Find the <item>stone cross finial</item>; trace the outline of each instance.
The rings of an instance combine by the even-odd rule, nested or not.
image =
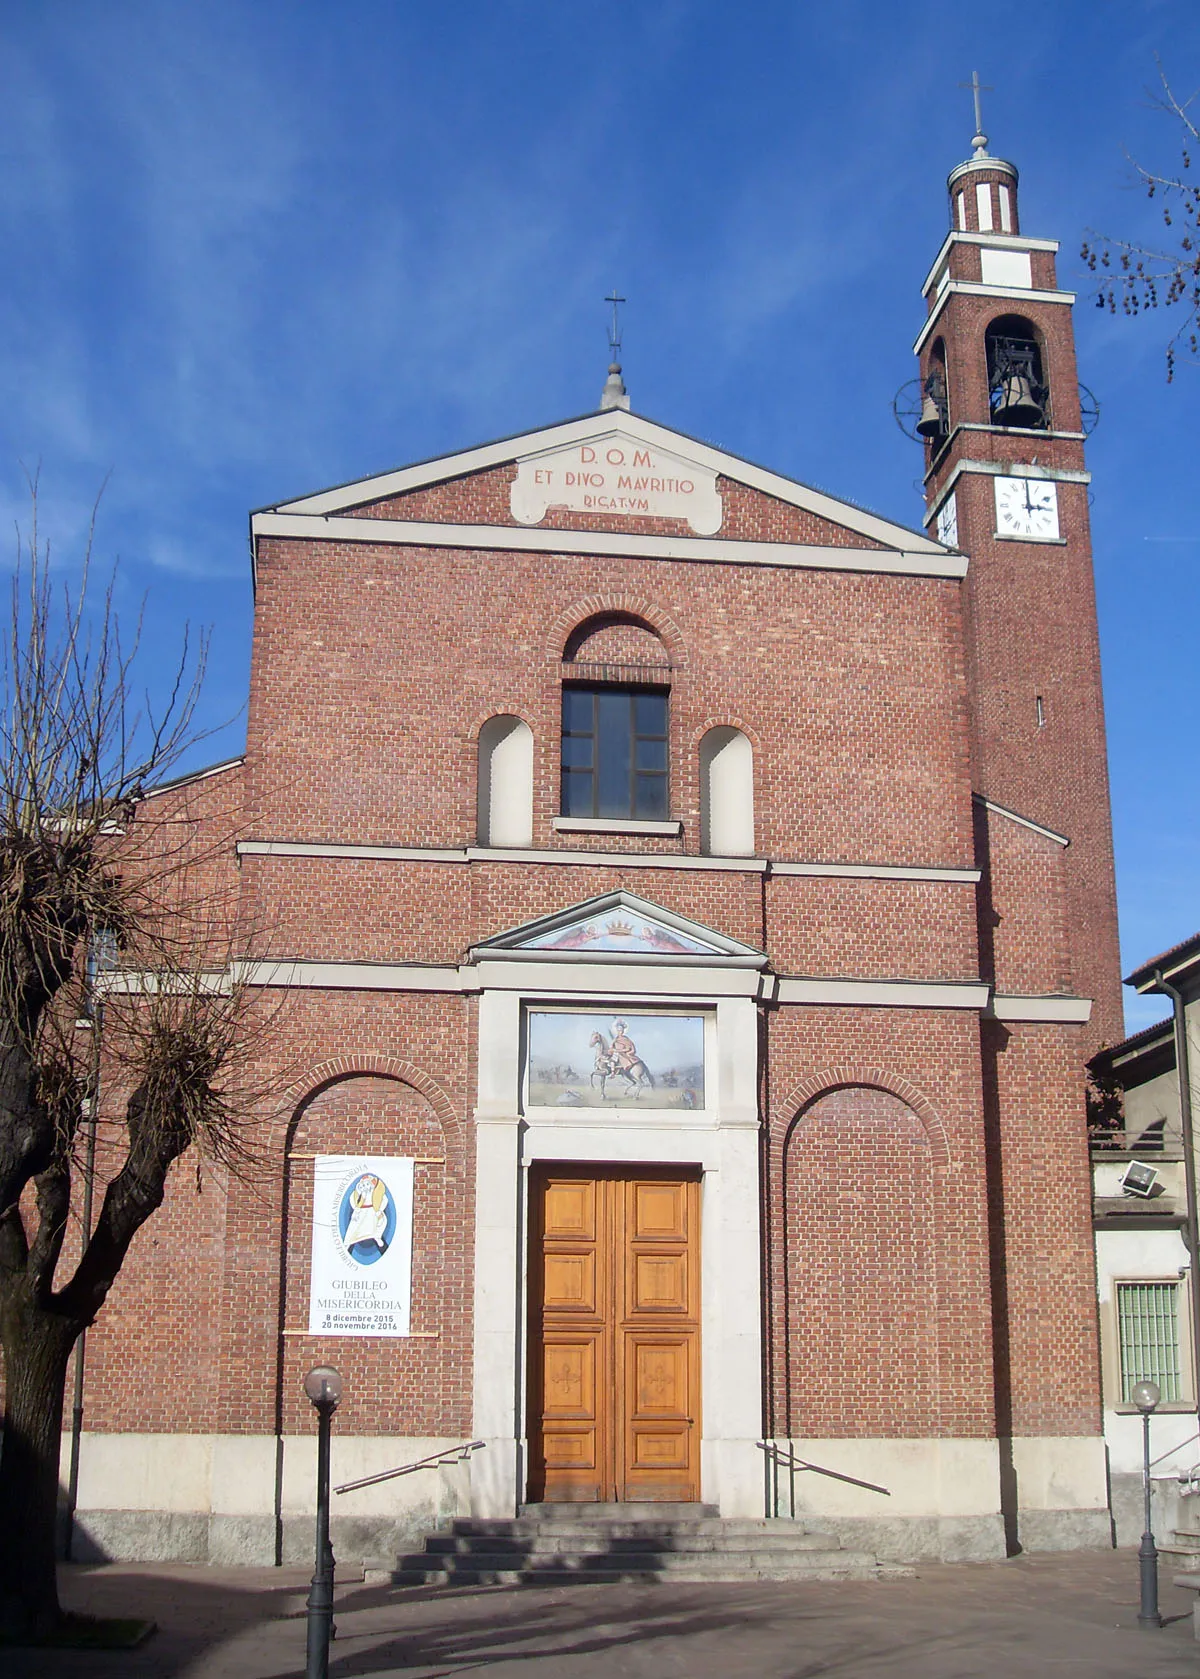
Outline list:
[[[965,82],[958,85],[962,88],[971,91],[973,96],[975,127],[975,133],[972,143],[975,156],[980,157],[986,155],[987,137],[982,128],[981,97],[982,92],[995,90],[991,86],[980,82],[978,71],[974,70],[970,83]]]
[[[610,353],[610,363],[600,405],[602,410],[616,408],[629,409],[629,400],[623,381],[620,359],[621,338],[618,308],[627,299],[616,293],[615,286],[604,300],[612,305],[612,314],[608,334]]]

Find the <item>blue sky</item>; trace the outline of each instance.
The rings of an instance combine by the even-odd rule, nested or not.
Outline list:
[[[23,510],[21,463],[40,465],[44,517],[69,568],[101,482],[100,555],[120,555],[120,604],[130,613],[148,590],[147,682],[186,621],[213,626],[207,717],[234,720],[203,751],[214,759],[239,749],[251,623],[245,514],[255,505],[591,409],[606,363],[604,294],[616,283],[627,296],[624,367],[636,410],[910,524],[920,523],[919,452],[894,426],[891,396],[914,372],[910,346],[924,311],[918,288],[946,228],[945,173],[970,152],[971,103],[958,84],[980,69],[991,149],[1020,166],[1024,231],[1061,239],[1060,284],[1078,285],[1080,370],[1104,409],[1090,452],[1125,965],[1129,966],[1200,927],[1195,657],[1200,539],[1196,495],[1200,368],[1163,382],[1167,319],[1114,320],[1092,307],[1077,251],[1085,228],[1156,236],[1155,210],[1130,185],[1126,155],[1174,163],[1176,133],[1146,102],[1158,52],[1179,90],[1200,86],[1200,10],[1189,0],[1013,0],[1005,7],[847,0],[836,7],[778,0],[610,0],[602,6],[511,0],[361,0],[356,4],[0,0],[0,390],[0,510],[9,528]],[[1134,1001],[1131,1030],[1162,1011]]]

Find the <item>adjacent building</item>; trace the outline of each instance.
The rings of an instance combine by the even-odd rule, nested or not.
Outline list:
[[[1170,998],[1173,1016],[1099,1052],[1090,1065],[1098,1090],[1108,1097],[1108,1123],[1093,1126],[1092,1141],[1105,1433],[1109,1453],[1112,1506],[1118,1543],[1135,1543],[1142,1530],[1143,1426],[1129,1395],[1136,1381],[1156,1381],[1163,1397],[1153,1420],[1154,1475],[1160,1543],[1195,1558],[1200,1552],[1200,1445],[1197,1438],[1196,1313],[1188,1223],[1195,1200],[1195,1078],[1200,1059],[1200,935],[1195,935],[1134,970],[1125,982],[1140,992]],[[1193,1126],[1190,1168],[1178,1068],[1180,1038],[1186,1045]]]

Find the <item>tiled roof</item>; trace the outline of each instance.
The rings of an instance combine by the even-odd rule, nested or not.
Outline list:
[[[1178,970],[1194,960],[1200,959],[1200,931],[1140,965],[1126,978],[1125,983],[1141,990],[1153,981],[1156,970]]]

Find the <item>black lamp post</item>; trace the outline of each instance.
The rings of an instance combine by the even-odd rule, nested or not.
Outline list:
[[[320,1366],[311,1370],[304,1380],[304,1391],[318,1413],[318,1440],[315,1568],[307,1603],[307,1634],[305,1679],[328,1679],[330,1638],[333,1634],[334,1558],[329,1538],[330,1490],[330,1448],[331,1420],[342,1395],[342,1378],[337,1370],[328,1366]]]
[[[1157,1551],[1152,1531],[1150,1459],[1150,1418],[1161,1399],[1160,1387],[1152,1381],[1144,1380],[1134,1384],[1131,1395],[1132,1401],[1141,1413],[1143,1424],[1143,1461],[1144,1529],[1139,1550],[1140,1590],[1139,1626],[1146,1628],[1161,1628],[1163,1623],[1158,1604]]]

